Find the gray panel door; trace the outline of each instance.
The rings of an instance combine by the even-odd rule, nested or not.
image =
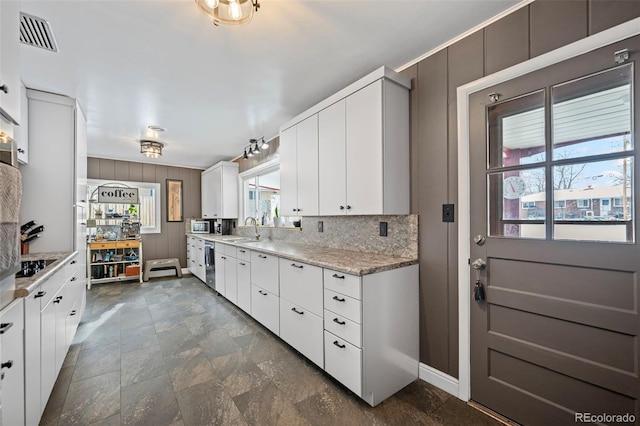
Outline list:
[[[471,308],[471,400],[525,425],[574,424],[590,416],[611,415],[596,419],[608,424],[632,416],[640,418],[638,403],[640,395],[638,336],[640,329],[638,275],[640,256],[636,223],[638,176],[636,152],[640,123],[638,84],[640,80],[637,61],[640,56],[640,37],[635,37],[471,95],[470,105],[471,236],[484,236],[484,241],[471,241],[471,263],[478,258],[487,264],[483,269],[472,269],[470,286]],[[614,52],[628,48],[630,58],[623,63],[614,62]],[[474,301],[476,282],[484,288],[485,300]]]

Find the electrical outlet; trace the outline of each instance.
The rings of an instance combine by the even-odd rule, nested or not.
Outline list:
[[[318,221],[318,232],[323,232],[323,221]]]
[[[455,215],[454,214],[454,204],[443,204],[442,207],[442,221],[445,222],[454,222]]]
[[[379,231],[380,236],[387,237],[388,235],[388,223],[386,222],[380,222],[380,233]]]

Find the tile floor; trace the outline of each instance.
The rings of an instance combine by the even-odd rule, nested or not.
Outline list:
[[[418,380],[374,408],[370,407],[239,309],[210,290],[195,277],[187,276],[180,279],[156,279],[142,285],[132,282],[96,285],[87,294],[87,310],[58,378],[42,419],[41,425],[269,425],[273,424],[294,425],[500,425],[496,421],[446,393]]]

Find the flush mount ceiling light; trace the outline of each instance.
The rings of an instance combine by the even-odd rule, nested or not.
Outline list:
[[[217,27],[219,24],[230,25],[240,25],[250,22],[253,16],[254,11],[257,12],[260,7],[259,0],[194,0],[201,12],[205,14]]]
[[[148,140],[140,140],[141,153],[149,158],[158,158],[162,156],[162,151],[164,144],[156,141]]]

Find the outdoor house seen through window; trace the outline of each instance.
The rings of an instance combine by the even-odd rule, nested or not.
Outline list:
[[[241,175],[242,189],[243,193],[242,200],[242,208],[243,216],[241,219],[242,226],[245,223],[246,219],[252,217],[257,219],[258,225],[263,226],[274,226],[274,221],[276,217],[281,215],[280,208],[280,173],[279,164],[269,163],[257,170],[253,169],[247,173]],[[291,225],[296,218],[284,217],[280,217],[284,225]]]
[[[542,89],[488,108],[489,136],[489,169],[488,174],[491,235],[505,237],[618,242],[633,242],[634,171],[635,151],[631,130],[632,116],[632,64],[626,64],[595,74]]]

